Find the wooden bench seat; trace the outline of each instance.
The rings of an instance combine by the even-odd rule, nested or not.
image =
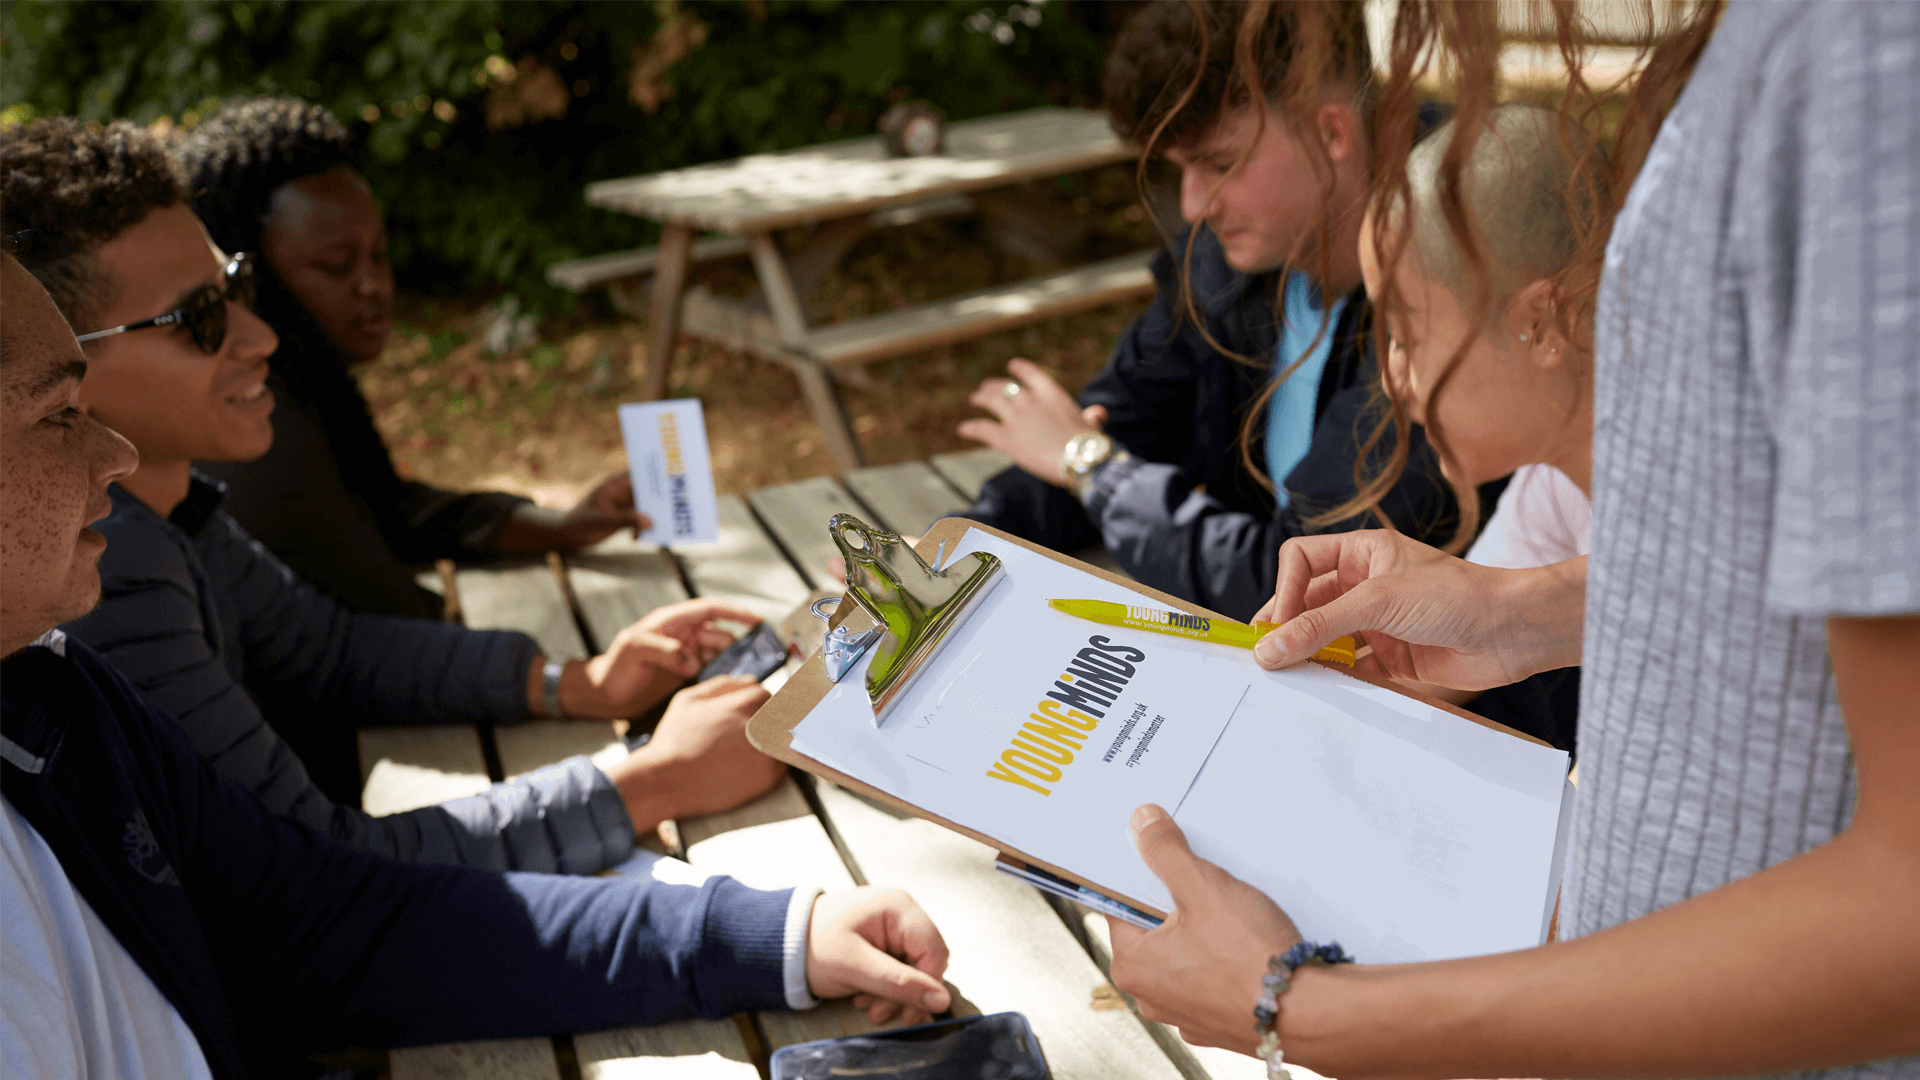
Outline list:
[[[974,338],[1016,326],[1113,303],[1151,296],[1157,286],[1148,267],[1156,251],[1150,249],[1084,266],[877,315],[869,316],[810,330],[789,345],[792,349],[809,359],[832,366],[855,365]]]
[[[548,283],[582,294],[620,279],[651,274],[656,268],[660,254],[657,245],[555,263],[548,267],[546,276]],[[696,241],[691,245],[689,257],[691,263],[709,262],[747,255],[751,242],[743,236],[717,236]]]

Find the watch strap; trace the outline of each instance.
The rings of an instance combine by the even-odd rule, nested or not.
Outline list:
[[[541,689],[542,711],[549,719],[562,720],[567,718],[562,708],[560,697],[560,684],[565,665],[563,661],[547,660],[543,668]]]

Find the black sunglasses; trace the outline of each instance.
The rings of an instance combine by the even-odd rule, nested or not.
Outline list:
[[[178,324],[185,327],[200,350],[209,355],[217,353],[223,345],[228,326],[227,305],[230,301],[250,310],[254,301],[255,283],[253,256],[243,252],[233,256],[223,269],[220,285],[207,284],[195,291],[181,307],[151,318],[78,336],[77,341],[85,342],[140,329]]]

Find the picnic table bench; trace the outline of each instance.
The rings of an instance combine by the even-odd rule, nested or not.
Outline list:
[[[691,882],[724,873],[763,889],[810,882],[832,890],[863,883],[906,888],[936,921],[952,950],[947,979],[956,991],[955,1015],[1015,1010],[1028,1015],[1056,1077],[1069,1080],[1248,1080],[1265,1074],[1256,1060],[1181,1043],[1176,1034],[1139,1016],[1107,980],[1105,922],[992,870],[993,852],[985,845],[797,772],[769,794],[731,813],[677,822],[678,859],[653,842],[658,879]],[[939,515],[963,508],[1006,459],[991,449],[848,472],[845,483],[823,476],[720,499],[720,542],[668,550],[617,538],[578,554],[452,574],[452,588],[469,625],[519,628],[535,635],[552,656],[584,655],[647,609],[692,595],[726,597],[770,619],[781,620],[817,589],[838,587],[825,573],[827,516],[844,510],[894,530],[918,533]],[[392,1050],[392,1080],[463,1077],[533,1080],[646,1078],[664,1080],[759,1080],[770,1052],[788,1044],[873,1030],[863,1015],[840,1001],[803,1013],[763,1012],[720,1020]],[[579,752],[610,762],[627,752],[611,723],[584,720],[531,722],[484,731],[464,726],[370,729],[360,733],[366,808],[373,813],[392,812],[471,792]]]
[[[872,137],[591,184],[584,195],[589,204],[662,222],[659,246],[554,264],[548,281],[578,292],[607,285],[616,308],[649,322],[647,369],[641,392],[647,401],[661,397],[676,338],[683,331],[789,366],[795,373],[838,473],[845,475],[864,463],[860,447],[838,398],[832,378],[869,362],[964,340],[1035,321],[1152,294],[1151,249],[873,316],[818,327],[809,323],[805,301],[858,238],[873,228],[969,212],[991,189],[1130,160],[1135,151],[1111,132],[1105,113],[1083,109],[1045,108],[953,124],[947,128],[945,152],[922,157],[888,158],[882,139]],[[760,287],[760,303],[743,303],[684,286],[691,263],[750,255]],[[821,222],[804,246],[788,254],[775,241],[775,230]],[[695,242],[697,229],[721,234]]]

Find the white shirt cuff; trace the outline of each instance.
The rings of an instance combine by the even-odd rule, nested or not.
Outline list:
[[[784,959],[783,966],[785,999],[789,1008],[798,1011],[813,1008],[820,1002],[810,994],[806,966],[808,935],[813,904],[823,891],[818,886],[802,886],[794,889],[790,901],[784,931]]]

